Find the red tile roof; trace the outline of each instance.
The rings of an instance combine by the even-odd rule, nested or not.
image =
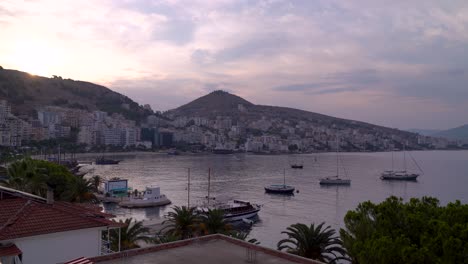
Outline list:
[[[38,235],[75,230],[97,227],[117,227],[122,226],[117,223],[108,219],[110,215],[100,212],[95,209],[91,209],[75,204],[63,202],[56,202],[50,205],[44,202],[29,199],[22,197],[16,198],[0,200],[0,241],[5,240]]]
[[[22,251],[13,244],[12,244],[4,246],[0,245],[0,257],[13,256],[17,256],[23,253],[22,252]]]

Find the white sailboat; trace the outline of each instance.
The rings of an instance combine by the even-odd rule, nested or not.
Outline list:
[[[409,172],[407,170],[406,153],[406,149],[404,146],[403,155],[403,170],[394,170],[394,153],[392,149],[392,169],[390,170],[383,171],[380,178],[383,180],[393,180],[412,181],[416,181],[417,179],[420,175],[419,173]],[[415,159],[411,156],[412,159],[415,164],[419,169],[421,171],[422,171]]]
[[[339,153],[339,143],[337,139],[337,143],[336,162],[336,166],[337,170],[336,172],[336,176],[327,177],[320,179],[320,185],[344,185],[346,186],[351,184],[351,179],[350,179],[341,178],[339,175],[339,158],[340,160]]]

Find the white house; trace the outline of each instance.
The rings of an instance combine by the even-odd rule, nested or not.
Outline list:
[[[102,234],[114,228],[120,228],[121,225],[108,219],[113,215],[102,213],[97,207],[63,202],[54,202],[52,198],[47,199],[0,186],[0,264],[44,264],[63,263],[69,260],[84,257],[95,257],[110,253],[109,246],[109,241],[102,241]]]

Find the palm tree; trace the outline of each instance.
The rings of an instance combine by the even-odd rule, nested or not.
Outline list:
[[[46,175],[40,172],[37,167],[35,162],[31,158],[27,158],[22,160],[14,162],[9,166],[7,170],[8,178],[7,180],[2,181],[3,185],[17,190],[31,193],[39,195],[43,194],[44,190],[46,189],[45,180]]]
[[[342,243],[340,239],[335,234],[336,232],[329,226],[323,229],[324,222],[316,226],[312,223],[309,228],[307,225],[298,223],[294,224],[287,228],[287,231],[283,231],[282,234],[288,235],[288,238],[277,242],[278,250],[286,249],[290,253],[298,255],[307,258],[318,260],[324,262],[333,263],[340,259],[345,259],[346,253],[345,249],[341,247]]]
[[[163,225],[168,224],[163,230],[165,233],[165,235],[171,235],[176,236],[182,239],[186,239],[193,236],[197,228],[200,221],[198,215],[196,214],[195,207],[191,207],[189,208],[185,206],[180,207],[178,206],[174,206],[173,211],[168,213],[168,219],[162,223]]]
[[[207,213],[202,215],[201,216],[201,222],[200,227],[201,231],[204,235],[221,233],[225,233],[231,229],[231,227],[225,220],[224,215],[224,211],[219,209],[209,209]]]
[[[97,192],[98,192],[99,186],[101,185],[102,181],[102,177],[98,175],[96,175],[91,178],[91,180],[92,186],[94,191]]]
[[[143,226],[143,222],[132,218],[128,218],[124,220],[126,221],[119,220],[119,224],[125,224],[126,226],[121,228],[120,233],[120,243],[122,251],[135,248],[139,248],[138,242],[143,241],[149,243],[153,242],[154,240],[148,236],[147,236],[149,232],[149,228]],[[110,236],[111,246],[112,250],[117,251],[118,249],[119,238],[119,234],[118,230],[113,229],[115,230],[111,230]]]
[[[93,189],[92,182],[82,177],[75,177],[75,175],[67,191],[66,190],[60,198],[63,200],[80,203],[92,200],[94,197],[92,190]]]

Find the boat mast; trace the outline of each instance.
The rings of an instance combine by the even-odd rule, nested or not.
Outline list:
[[[404,169],[405,173],[407,169],[406,166],[407,168],[406,164],[406,141],[403,147],[403,149],[404,155],[403,153],[404,157],[404,162],[403,160],[404,164]]]
[[[392,169],[392,173],[394,170],[394,146],[392,149],[392,168],[391,166]]]
[[[336,163],[337,167],[336,165],[337,171],[337,177],[339,177],[339,142],[337,137],[337,141],[336,144],[337,142],[336,157],[336,162],[337,164]]]
[[[187,206],[188,204],[188,208],[190,208],[190,168],[188,168],[188,184],[187,188],[188,192],[187,195],[188,201],[186,202],[188,202]]]
[[[284,186],[286,186],[285,175],[285,170],[286,170],[285,168],[283,172],[284,180]]]
[[[211,168],[209,168],[208,173],[208,197],[207,195],[208,202],[208,206],[210,202],[210,188],[211,172]]]

